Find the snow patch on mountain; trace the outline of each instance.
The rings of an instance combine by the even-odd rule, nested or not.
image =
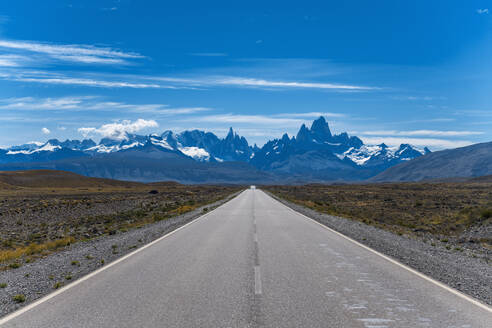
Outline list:
[[[161,138],[155,136],[151,136],[150,139],[151,143],[154,145],[159,146],[166,149],[171,150],[175,150],[174,148],[170,146],[168,142],[167,142]]]
[[[5,154],[10,155],[23,154],[28,155],[33,154],[38,152],[47,151],[54,151],[58,149],[61,149],[62,147],[57,145],[53,145],[49,143],[47,143],[45,144],[39,148],[30,150],[20,150],[16,151],[14,150],[10,150]]]
[[[123,149],[127,149],[135,147],[143,146],[143,143],[139,142],[133,142],[133,143],[125,145],[123,145],[119,148]]]
[[[210,159],[210,155],[205,149],[196,147],[180,147],[182,148],[178,148],[181,152],[190,157],[191,157],[196,160],[201,161],[209,161]]]
[[[91,152],[104,153],[109,153],[114,152],[119,150],[119,149],[118,145],[108,146],[100,144],[101,145],[98,145],[87,149],[85,150]]]

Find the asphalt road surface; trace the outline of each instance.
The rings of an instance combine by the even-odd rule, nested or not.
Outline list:
[[[403,267],[293,211],[259,190],[251,189],[206,215],[144,248],[84,278],[4,319],[3,327],[85,327],[276,327],[492,327],[491,309]]]

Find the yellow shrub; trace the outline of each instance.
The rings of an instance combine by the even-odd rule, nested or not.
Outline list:
[[[30,255],[42,253],[48,250],[54,250],[59,248],[64,247],[74,242],[76,240],[72,237],[65,237],[57,240],[49,241],[39,244],[33,243],[28,246],[22,247],[17,248],[13,250],[6,250],[0,251],[0,262],[3,262],[19,258],[26,255]]]

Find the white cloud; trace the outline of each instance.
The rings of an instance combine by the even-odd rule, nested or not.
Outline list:
[[[485,9],[477,9],[477,13],[480,14],[489,14],[489,9],[487,8],[483,8]]]
[[[55,72],[51,72],[44,70],[34,70],[9,68],[0,72],[0,78],[11,81],[36,83],[56,85],[74,85],[90,87],[107,88],[160,89],[191,89],[185,85],[177,86],[171,84],[165,85],[160,81],[156,80],[152,81],[150,77],[145,79],[144,83],[142,83],[142,77],[136,76],[119,75],[97,74],[91,74],[89,77],[85,74],[81,74],[71,73],[76,76],[70,76],[65,73]]]
[[[28,58],[24,56],[14,55],[0,55],[0,67],[17,67],[22,66],[24,62],[25,62],[29,59]]]
[[[349,90],[373,90],[378,88],[361,86],[327,83],[304,82],[288,81],[275,81],[260,79],[253,78],[235,77],[225,77],[223,78],[217,78],[214,82],[219,85],[245,86],[250,87],[263,87],[296,88],[303,88],[326,89]]]
[[[158,123],[153,120],[139,119],[133,122],[128,120],[124,120],[120,122],[117,122],[103,125],[98,128],[92,127],[83,127],[78,129],[78,132],[82,134],[85,138],[86,137],[91,134],[98,134],[104,137],[109,137],[115,139],[121,140],[126,139],[126,133],[135,133],[144,129],[158,127]]]
[[[78,108],[87,97],[71,97],[49,98],[42,98],[24,97],[19,98],[9,98],[0,100],[0,109],[39,110],[50,110],[73,109]]]
[[[41,129],[41,130],[43,134],[47,134],[46,135],[51,133],[51,132],[48,128],[44,127]]]
[[[431,136],[450,137],[461,136],[480,135],[484,132],[474,131],[451,131],[429,130],[419,130],[407,131],[385,130],[381,130],[379,131],[370,131],[362,132],[363,135],[374,136]]]
[[[101,97],[93,96],[66,96],[68,97],[50,98],[44,98],[24,97],[0,99],[0,109],[25,110],[55,110],[104,111],[125,110],[129,112],[142,113],[151,113],[159,115],[184,115],[213,110],[212,108],[204,107],[178,107],[174,108],[164,104],[135,104],[111,101],[102,101]]]
[[[67,127],[61,126],[57,128],[60,129],[58,130],[64,131],[68,128],[65,128]]]
[[[369,91],[382,90],[381,88],[375,87],[345,84],[314,82],[267,80],[263,79],[245,77],[223,76],[208,76],[191,78],[173,77],[163,77],[131,75],[113,75],[93,74],[88,79],[87,75],[77,76],[70,76],[66,74],[43,71],[23,70],[12,70],[0,72],[0,78],[12,81],[65,85],[74,85],[94,87],[115,88],[136,88],[140,89],[149,88],[186,89],[195,89],[198,87],[237,87],[242,88],[279,89],[283,90],[290,89],[310,89],[344,91]]]
[[[166,87],[156,84],[136,83],[121,81],[110,81],[98,80],[81,78],[59,77],[55,78],[45,77],[19,77],[12,80],[23,82],[34,82],[47,84],[70,85],[74,85],[94,87],[113,88],[133,88],[137,89],[154,88],[174,88],[172,87]]]
[[[426,96],[392,96],[391,99],[400,100],[420,101],[429,101],[437,99],[441,99],[440,100],[444,99],[443,97],[435,98],[436,97]]]
[[[402,122],[393,122],[396,123],[402,123],[406,124],[413,123],[427,123],[446,122],[452,122],[457,120],[455,118],[451,118],[445,117],[447,118],[438,118],[428,119],[410,120],[406,120]]]
[[[274,88],[289,89],[297,88],[298,89],[313,89],[332,90],[355,91],[365,91],[380,90],[381,88],[377,87],[373,87],[353,85],[332,83],[307,82],[295,81],[277,81],[245,77],[223,76],[208,76],[210,77],[186,78],[165,77],[149,78],[159,81],[164,81],[177,84],[181,84],[195,86],[230,86],[237,87],[260,88],[266,88],[270,89]]]
[[[21,52],[26,55],[29,54],[36,54],[46,56],[46,58],[72,62],[85,63],[110,64],[126,64],[128,59],[144,58],[145,57],[137,53],[129,53],[107,47],[98,47],[91,45],[63,44],[57,44],[42,42],[30,41],[0,40],[0,48],[12,51]]]
[[[360,138],[367,144],[377,144],[384,143],[390,146],[398,146],[401,144],[410,144],[416,146],[425,146],[440,149],[450,148],[454,148],[466,146],[471,144],[474,142],[463,140],[450,140],[430,138],[416,138],[394,137],[367,137],[361,136]]]
[[[208,57],[224,57],[229,55],[227,53],[211,52],[207,52],[205,53],[190,53],[189,55],[193,56]]]

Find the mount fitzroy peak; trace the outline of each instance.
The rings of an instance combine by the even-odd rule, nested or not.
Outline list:
[[[70,171],[88,176],[139,181],[155,181],[172,180],[185,183],[260,183],[289,182],[358,181],[370,178],[397,164],[419,157],[430,152],[427,148],[421,150],[405,143],[392,149],[384,144],[370,146],[363,143],[360,138],[343,133],[333,136],[325,119],[321,117],[312,123],[311,128],[302,125],[295,138],[284,134],[282,138],[269,141],[261,148],[249,145],[246,139],[236,134],[231,128],[225,138],[218,138],[215,134],[198,130],[186,131],[176,134],[171,131],[166,131],[160,135],[153,134],[147,136],[128,134],[119,139],[103,138],[97,145],[92,139],[60,141],[56,139],[49,140],[45,143],[31,143],[0,150],[0,170],[39,169],[56,169]]]

